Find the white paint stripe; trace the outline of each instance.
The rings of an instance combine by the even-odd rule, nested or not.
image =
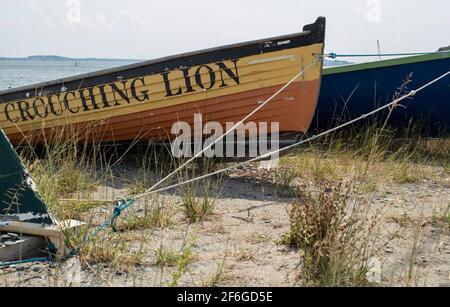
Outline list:
[[[256,60],[249,62],[249,65],[272,62],[277,61],[288,60],[295,61],[296,59],[294,55],[283,55],[285,56],[281,56],[270,58],[268,58]]]
[[[23,222],[35,219],[39,219],[48,218],[50,217],[49,214],[34,214],[30,212],[28,213],[9,214],[5,215],[6,219],[8,217],[14,217],[20,219],[18,220]]]
[[[285,41],[281,41],[277,43],[278,46],[290,44],[291,42],[291,40],[287,40]]]

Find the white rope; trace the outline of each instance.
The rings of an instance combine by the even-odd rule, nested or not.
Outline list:
[[[281,93],[285,90],[308,70],[315,65],[319,61],[323,60],[317,58],[306,67],[298,74],[294,77],[279,90],[249,114],[241,120],[225,133],[215,140],[215,141],[199,152],[183,164],[160,181],[158,182],[142,194],[135,197],[135,199],[142,198],[165,182],[187,166],[188,165],[207,151],[211,149],[214,145],[221,141],[228,135],[250,118],[264,107]]]
[[[135,200],[158,193],[160,193],[184,185],[205,179],[240,167],[248,164],[262,160],[289,150],[296,147],[312,141],[353,124],[388,108],[395,106],[404,100],[415,95],[419,92],[439,81],[449,75],[450,75],[450,70],[448,72],[417,89],[411,91],[407,94],[399,98],[394,100],[390,103],[352,120],[336,127],[302,141],[272,152],[266,154],[227,168],[186,181],[179,183],[160,189],[146,192],[134,198]]]

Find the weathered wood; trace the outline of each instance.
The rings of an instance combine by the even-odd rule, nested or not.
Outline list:
[[[86,224],[80,221],[72,220],[67,220],[59,222],[55,225],[46,227],[38,224],[21,222],[13,221],[9,221],[0,223],[0,232],[9,232],[40,236],[47,237],[55,237],[60,236],[63,232],[71,230],[76,230]]]
[[[19,221],[19,218],[17,217],[10,216],[0,215],[0,222],[15,221]]]
[[[0,232],[9,232],[21,234],[25,234],[37,236],[48,237],[58,237],[62,234],[59,230],[52,227],[45,227],[38,224],[29,223],[13,221],[8,222],[0,223]]]
[[[6,262],[22,260],[45,255],[45,249],[47,245],[46,239],[42,237],[23,235],[20,240],[11,245],[0,246],[0,262]]]
[[[73,220],[67,220],[65,221],[59,222],[55,225],[46,227],[38,224],[19,222],[14,221],[6,222],[0,222],[0,232],[9,232],[42,237],[48,239],[55,247],[59,255],[63,255],[67,253],[66,248],[64,243],[65,239],[65,234],[73,232],[75,233],[80,230],[81,227],[85,225],[85,223],[79,221]]]

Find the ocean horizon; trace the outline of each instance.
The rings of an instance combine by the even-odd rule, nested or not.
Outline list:
[[[122,66],[143,61],[138,59],[78,58],[72,58],[53,55],[35,55],[26,57],[0,57],[0,91],[53,80],[93,72],[110,68]],[[325,60],[324,66],[327,67],[349,64],[349,62],[341,61],[333,61]]]
[[[74,76],[101,70],[139,62],[141,60],[123,59],[105,59],[87,58],[83,59],[69,58],[54,56],[31,56],[23,58],[10,58],[0,57],[0,91],[57,79]]]

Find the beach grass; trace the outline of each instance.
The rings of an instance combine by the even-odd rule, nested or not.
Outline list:
[[[380,238],[378,232],[381,222],[387,221],[409,230],[413,238],[409,254],[410,262],[403,276],[404,284],[410,286],[417,285],[417,255],[422,229],[416,226],[416,219],[408,215],[394,214],[387,217],[381,215],[382,210],[373,197],[386,183],[398,186],[418,185],[425,180],[434,180],[445,187],[450,165],[450,142],[446,140],[429,140],[409,134],[405,138],[397,132],[384,126],[371,125],[363,128],[351,129],[330,135],[323,139],[298,148],[282,157],[276,170],[264,171],[254,164],[251,180],[271,186],[277,200],[290,203],[288,216],[284,222],[287,226],[277,240],[266,233],[251,236],[265,239],[252,240],[253,244],[283,244],[296,250],[301,262],[297,270],[298,283],[309,286],[371,286],[380,284],[371,282],[367,277],[370,272],[369,262],[375,257]],[[182,186],[176,189],[148,197],[123,214],[117,223],[118,233],[112,233],[108,228],[98,239],[84,240],[87,234],[112,214],[115,198],[142,193],[181,164],[182,160],[169,158],[166,147],[151,143],[119,150],[102,148],[100,143],[94,142],[88,146],[76,138],[67,139],[62,137],[46,142],[38,151],[33,144],[21,150],[21,154],[51,212],[59,219],[78,219],[87,223],[88,228],[80,234],[68,234],[68,243],[79,251],[78,257],[83,266],[103,265],[117,272],[135,272],[144,266],[161,268],[159,285],[168,286],[185,285],[187,276],[196,260],[193,255],[198,252],[197,242],[185,239],[181,248],[174,249],[161,243],[155,247],[148,242],[171,233],[171,228],[181,225],[186,228],[185,237],[193,231],[200,232],[204,223],[217,223],[217,207],[222,201],[224,180],[234,180],[230,173]],[[178,182],[219,169],[233,162],[200,159],[176,176],[172,182]],[[225,254],[214,258],[223,258],[207,278],[193,283],[208,286],[225,285],[230,277],[225,269],[228,260]],[[425,218],[444,230],[449,228],[448,209]],[[258,256],[249,249],[240,248],[235,254],[237,261],[243,263],[258,261]],[[249,213],[249,217],[241,218],[242,223],[254,223],[255,219]],[[214,235],[226,235],[228,226],[221,225],[224,229]]]

